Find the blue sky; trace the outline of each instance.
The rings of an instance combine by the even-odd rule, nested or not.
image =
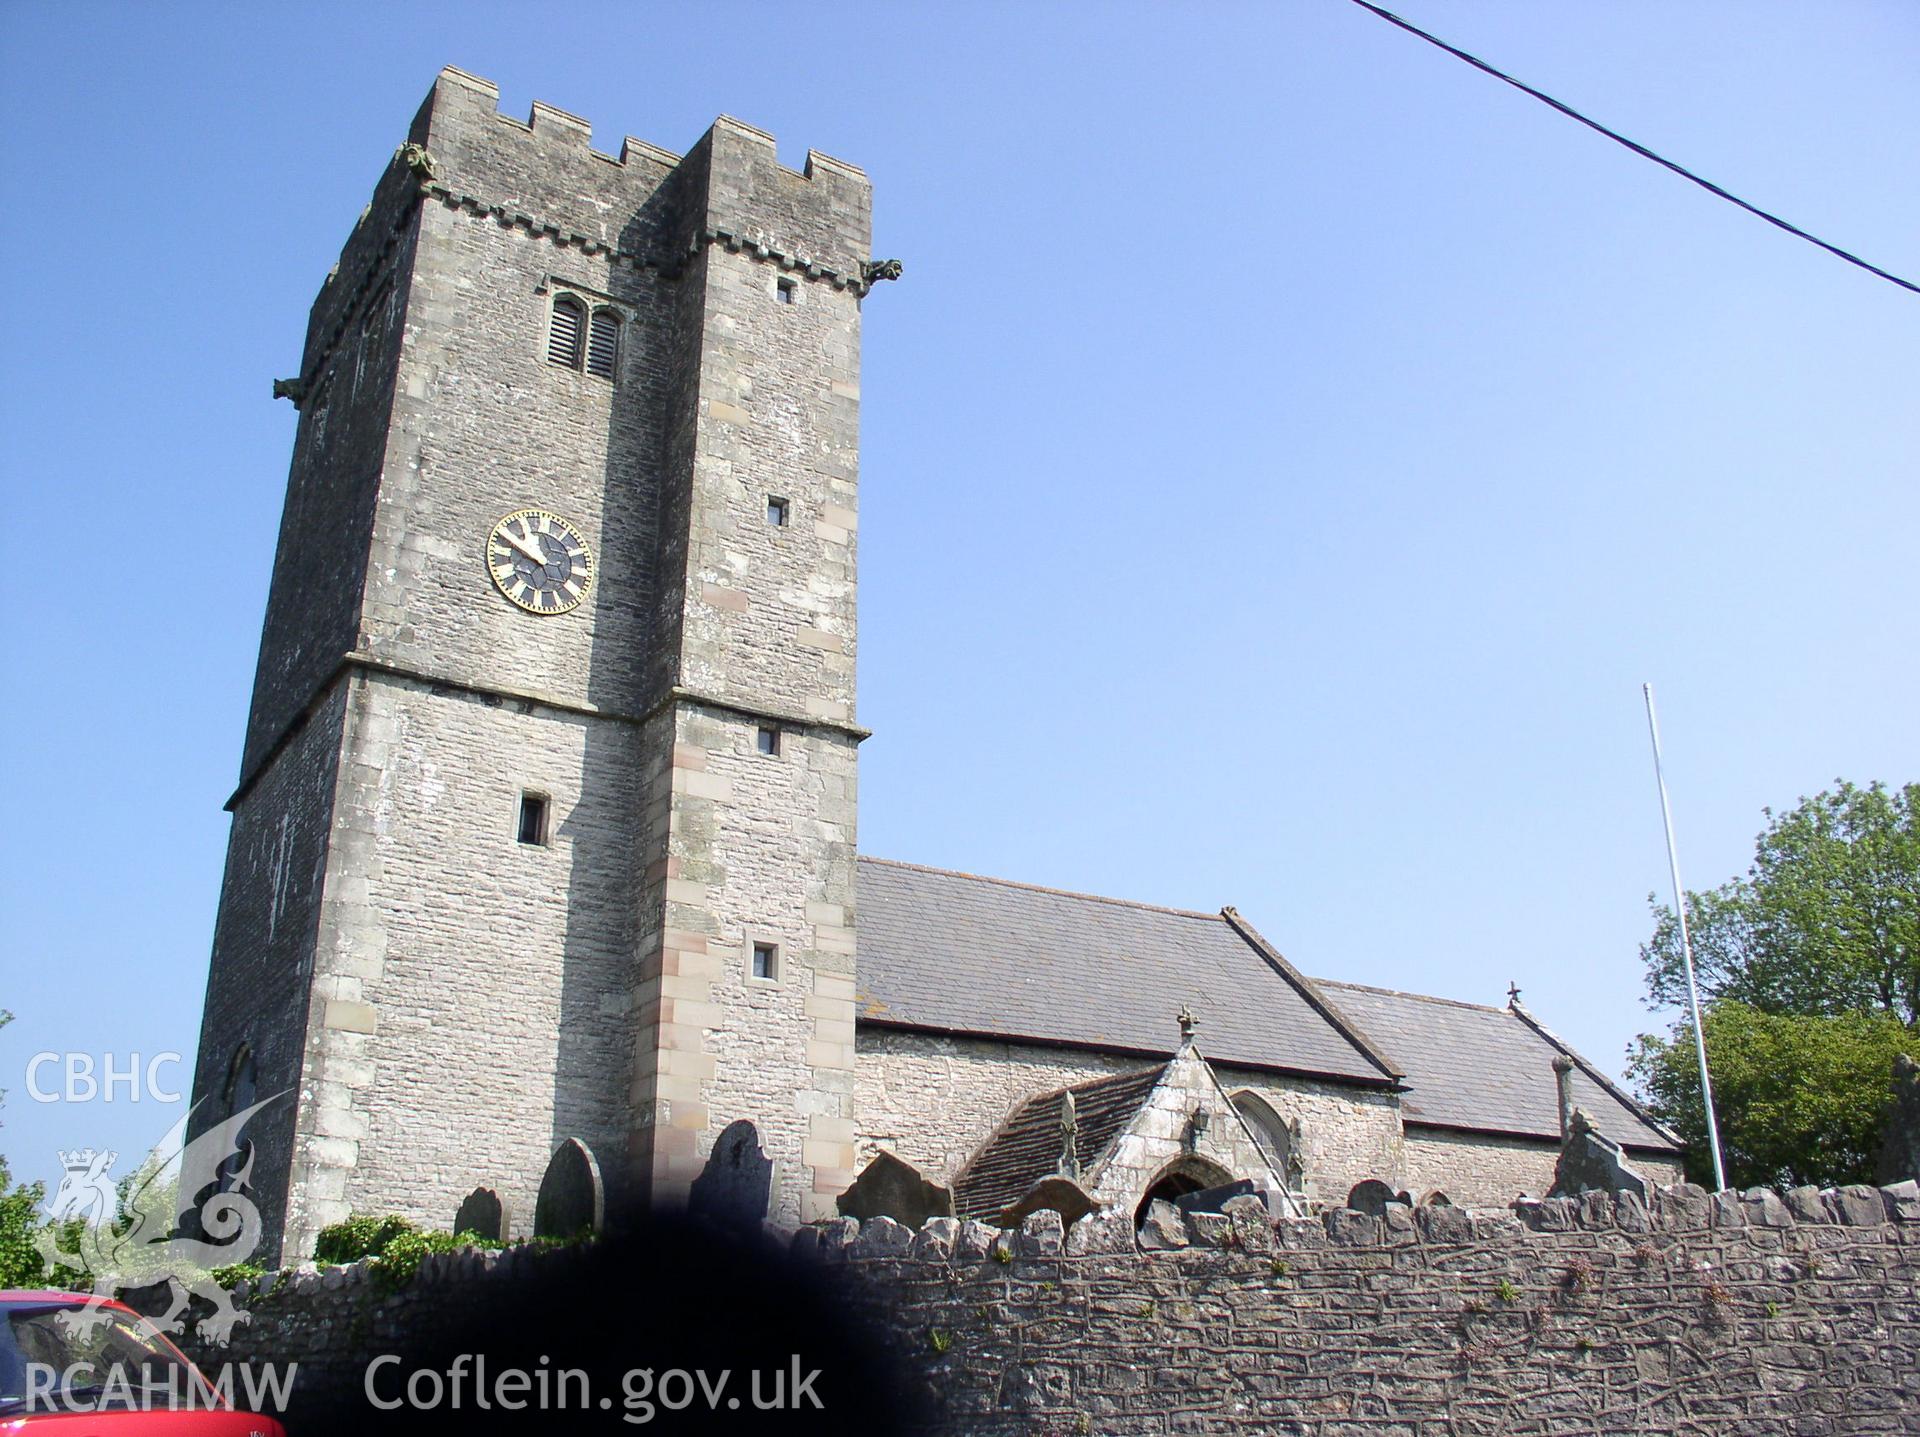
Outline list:
[[[1345,3],[794,7],[736,5],[144,6],[13,2],[0,9],[0,98],[9,222],[0,235],[0,449],[11,521],[2,1005],[19,1017],[0,1037],[6,1152],[21,1175],[52,1175],[56,1144],[144,1148],[175,1114],[156,1104],[38,1105],[23,1090],[30,1053],[193,1051],[246,705],[295,416],[267,390],[296,366],[307,306],[440,64],[496,79],[510,114],[539,98],[590,118],[603,149],[630,133],[679,150],[723,110],[773,131],[789,164],[813,147],[867,167],[876,184],[876,250],[907,265],[866,307],[861,566],[862,847],[871,853],[1186,907],[1237,906],[1309,973],[1494,1003],[1515,979],[1538,1014],[1610,1068],[1645,1027],[1636,951],[1666,870],[1638,686],[1657,685],[1686,878],[1702,888],[1743,870],[1763,815],[1835,780],[1916,778],[1918,299],[1771,229]],[[1401,12],[1752,199],[1910,278],[1920,277],[1920,11],[1905,3],[1400,3]]]

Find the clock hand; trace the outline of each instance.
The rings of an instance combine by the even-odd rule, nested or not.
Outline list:
[[[497,531],[501,539],[540,566],[545,566],[549,561],[545,554],[532,547],[529,542],[515,537],[510,529],[503,528]]]

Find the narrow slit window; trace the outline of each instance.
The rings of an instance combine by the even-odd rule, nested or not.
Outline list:
[[[586,365],[588,373],[603,379],[613,380],[616,376],[621,330],[621,319],[612,309],[602,308],[592,314],[589,332]]]
[[[781,735],[777,728],[761,726],[757,732],[757,747],[760,754],[771,756],[778,756],[781,746]]]
[[[554,301],[551,312],[548,357],[549,363],[578,370],[581,363],[581,346],[585,321],[583,306],[571,297],[563,296]]]
[[[768,524],[777,527],[785,527],[789,520],[789,502],[784,498],[769,496],[767,500],[766,515]]]
[[[785,304],[792,304],[796,301],[797,289],[797,282],[790,278],[779,278],[776,283],[776,296],[779,302]]]
[[[754,978],[773,981],[777,976],[778,951],[776,945],[757,942],[752,945],[751,964],[751,973]]]
[[[531,793],[523,793],[520,802],[517,829],[517,839],[520,844],[543,846],[547,843],[549,802],[545,796]]]

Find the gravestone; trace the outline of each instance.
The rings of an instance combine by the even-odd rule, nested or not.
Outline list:
[[[455,1216],[453,1230],[456,1234],[471,1232],[489,1240],[506,1241],[509,1229],[509,1212],[506,1204],[496,1191],[485,1187],[478,1187],[462,1201]]]
[[[1261,1194],[1260,1186],[1253,1179],[1241,1179],[1230,1183],[1182,1194],[1173,1199],[1175,1207],[1183,1213],[1222,1214],[1226,1202],[1236,1197]]]
[[[732,1123],[717,1137],[706,1164],[689,1189],[688,1212],[729,1228],[757,1229],[767,1215],[773,1180],[774,1163],[760,1147],[757,1127],[745,1118]]]
[[[1585,1112],[1576,1108],[1570,1116],[1567,1136],[1557,1163],[1549,1198],[1572,1197],[1592,1191],[1633,1193],[1644,1200],[1648,1195],[1648,1185],[1644,1177],[1628,1164],[1622,1146],[1595,1130]]]
[[[931,1217],[954,1217],[952,1192],[925,1179],[915,1168],[890,1152],[882,1151],[867,1165],[849,1189],[837,1198],[839,1214],[865,1221],[872,1217],[887,1216],[910,1228],[918,1229]]]
[[[1387,1184],[1378,1180],[1368,1179],[1354,1185],[1347,1196],[1345,1207],[1375,1217],[1383,1217],[1388,1204],[1404,1200]]]
[[[1082,1218],[1097,1210],[1098,1204],[1074,1179],[1058,1175],[1052,1175],[1038,1180],[1017,1203],[1002,1214],[998,1221],[1006,1226],[1018,1226],[1029,1214],[1040,1211],[1052,1211],[1059,1215],[1065,1228],[1069,1229]]]
[[[569,1138],[556,1149],[541,1182],[536,1201],[534,1228],[537,1237],[570,1237],[585,1232],[599,1233],[604,1227],[604,1192],[597,1163],[589,1149],[578,1140]]]

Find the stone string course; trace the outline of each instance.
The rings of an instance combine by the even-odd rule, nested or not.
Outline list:
[[[1344,1209],[1274,1223],[1249,1199],[1220,1214],[1150,1222],[1143,1252],[1126,1214],[1095,1215],[1063,1234],[1057,1213],[1035,1213],[1016,1231],[937,1218],[916,1232],[885,1218],[819,1222],[792,1235],[793,1251],[843,1285],[849,1304],[887,1332],[899,1359],[933,1395],[942,1414],[934,1434],[1287,1434],[1291,1437],[1467,1437],[1471,1434],[1723,1433],[1809,1437],[1913,1432],[1920,1421],[1920,1184],[1714,1195],[1686,1183],[1655,1189],[1649,1205],[1629,1195],[1524,1201],[1508,1212],[1392,1207],[1383,1219]],[[225,1350],[189,1345],[197,1357],[300,1359],[303,1383],[355,1392],[366,1356],[413,1321],[550,1255],[526,1249],[429,1257],[410,1288],[385,1295],[359,1267],[273,1274],[239,1296],[254,1318]]]

